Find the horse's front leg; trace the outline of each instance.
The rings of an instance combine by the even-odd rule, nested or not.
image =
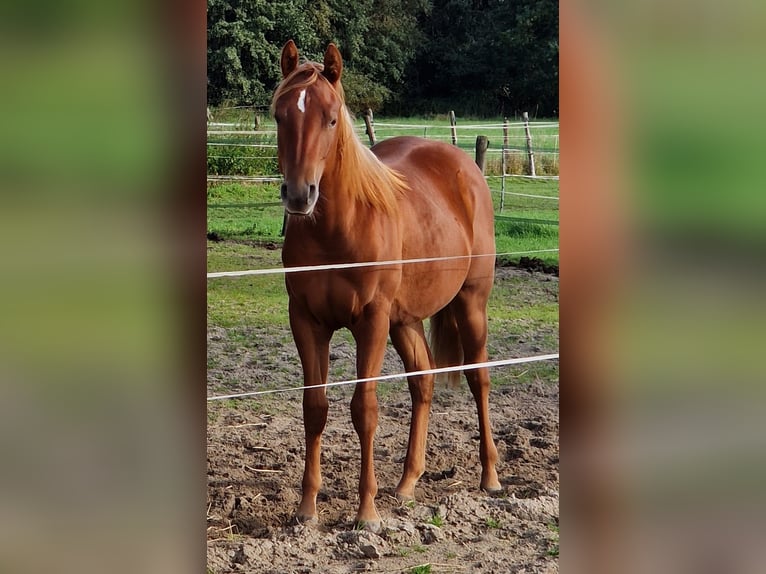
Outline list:
[[[376,509],[374,500],[378,490],[373,461],[373,443],[378,420],[378,406],[376,394],[376,381],[357,383],[351,403],[351,411],[353,424],[360,440],[361,456],[359,487],[359,507],[356,518],[357,525],[373,532],[379,531],[381,527],[381,519]],[[388,311],[368,313],[363,321],[354,326],[352,332],[357,344],[357,374],[360,379],[379,376],[383,362],[389,326]]]
[[[303,411],[306,447],[305,465],[302,486],[302,496],[297,513],[298,520],[305,522],[315,522],[317,518],[316,500],[321,484],[320,461],[321,437],[327,420],[328,404],[325,387],[304,389],[303,400]],[[322,328],[315,323],[303,319],[303,315],[291,306],[290,315],[290,322],[296,346],[299,353],[304,375],[304,386],[322,385],[327,381],[329,358],[329,344],[333,331]]]

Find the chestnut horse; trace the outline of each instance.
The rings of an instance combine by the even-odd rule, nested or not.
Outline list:
[[[341,86],[342,58],[334,43],[327,48],[323,64],[299,61],[297,47],[291,39],[281,50],[282,80],[273,97],[272,112],[277,123],[279,166],[284,178],[280,194],[288,216],[282,257],[285,267],[458,256],[449,260],[291,273],[286,275],[290,324],[303,369],[305,387],[303,401],[306,453],[298,520],[317,520],[316,496],[320,488],[320,442],[328,411],[326,388],[330,340],[335,330],[348,328],[357,345],[356,369],[359,379],[380,376],[388,334],[407,371],[486,361],[487,317],[486,308],[494,277],[494,217],[490,193],[482,174],[468,155],[454,146],[414,137],[397,137],[379,143],[370,150],[356,136]],[[351,402],[352,422],[360,440],[361,454],[357,524],[375,532],[381,524],[374,500],[378,490],[373,463],[373,441],[379,416],[375,381],[357,384]],[[425,444],[434,383],[433,374],[408,377],[413,413],[403,474],[395,493],[403,500],[413,499],[415,484],[425,469]],[[489,375],[486,368],[464,371],[479,411],[481,488],[490,492],[501,489],[495,468],[497,456],[488,414]],[[430,317],[432,354],[426,339],[422,320]]]

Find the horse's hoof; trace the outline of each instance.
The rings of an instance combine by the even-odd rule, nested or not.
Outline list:
[[[369,520],[365,521],[361,520],[358,520],[355,525],[355,530],[364,530],[373,533],[377,534],[381,532],[382,528],[382,522],[379,520]]]
[[[502,486],[498,483],[495,485],[492,484],[488,485],[483,485],[481,486],[481,490],[489,494],[497,494],[503,491]]]
[[[494,468],[484,472],[483,471],[480,483],[480,488],[484,491],[491,494],[496,493],[502,491],[502,487],[499,481],[497,474],[494,470]]]
[[[415,498],[414,493],[399,492],[395,492],[395,497],[399,502],[404,503],[411,502],[415,502]]]
[[[315,515],[305,515],[298,513],[295,517],[299,524],[303,524],[308,526],[312,526],[318,524],[318,517]]]

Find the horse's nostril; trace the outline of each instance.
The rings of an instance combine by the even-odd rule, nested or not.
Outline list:
[[[316,194],[316,185],[314,184],[310,184],[309,187],[309,196],[312,196]]]

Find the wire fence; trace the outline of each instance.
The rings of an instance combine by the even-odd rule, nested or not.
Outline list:
[[[374,121],[370,111],[367,122],[355,122],[355,130],[361,140],[370,142],[400,135],[413,135],[455,144],[470,153],[478,135],[487,137],[486,157],[483,161],[486,178],[492,187],[498,187],[492,183],[499,183],[499,189],[492,189],[498,198],[498,211],[503,214],[508,196],[549,202],[558,200],[558,196],[527,193],[513,188],[512,180],[558,180],[559,160],[559,122],[511,121],[461,124],[450,115],[451,123],[413,123]],[[208,122],[208,183],[229,182],[252,183],[277,182],[282,178],[277,172],[277,134],[275,126],[262,126],[259,118],[249,122]],[[545,220],[544,224],[558,224],[557,220]]]
[[[559,359],[559,353],[548,353],[548,354],[502,359],[477,363],[412,371],[332,382],[314,386],[299,386],[208,396],[207,401],[250,398],[270,394],[280,394],[314,388],[325,388],[360,384],[372,382],[383,382],[403,379],[409,377],[463,371],[484,368],[491,368]],[[373,267],[401,265],[479,257],[498,257],[504,255],[512,255],[536,253],[548,251],[558,251],[557,248],[547,250],[537,250],[509,253],[494,253],[460,256],[436,257],[387,261],[371,261],[298,267],[262,268],[243,270],[211,272],[206,275],[208,279],[234,278],[257,275],[266,275],[323,271],[330,272],[352,268]]]
[[[216,395],[207,397],[207,401],[249,398],[270,394],[278,394],[315,388],[325,388],[373,382],[383,382],[403,379],[408,377],[455,372],[512,365],[522,364],[559,359],[559,352],[549,354],[497,360],[457,366],[437,368],[385,375],[380,375],[376,377],[360,378],[334,382],[330,382],[313,386],[299,386],[238,393],[223,395]]]
[[[365,121],[355,120],[355,131],[364,142],[369,135],[370,143],[399,135],[412,135],[452,143],[472,153],[475,140],[478,135],[485,135],[489,141],[487,152],[490,158],[486,167],[486,175],[539,177],[557,177],[559,167],[559,122],[541,121],[469,123],[463,124],[453,119],[453,124],[416,122],[411,123],[374,121],[370,111]],[[208,146],[215,148],[228,148],[229,154],[216,151],[208,156],[210,160],[220,160],[228,158],[244,159],[238,148],[254,150],[276,150],[276,128],[272,124],[262,125],[260,118],[249,122],[208,122]],[[246,159],[275,159],[274,154],[261,153]],[[231,171],[230,175],[246,175]],[[226,175],[221,172],[213,175]]]

